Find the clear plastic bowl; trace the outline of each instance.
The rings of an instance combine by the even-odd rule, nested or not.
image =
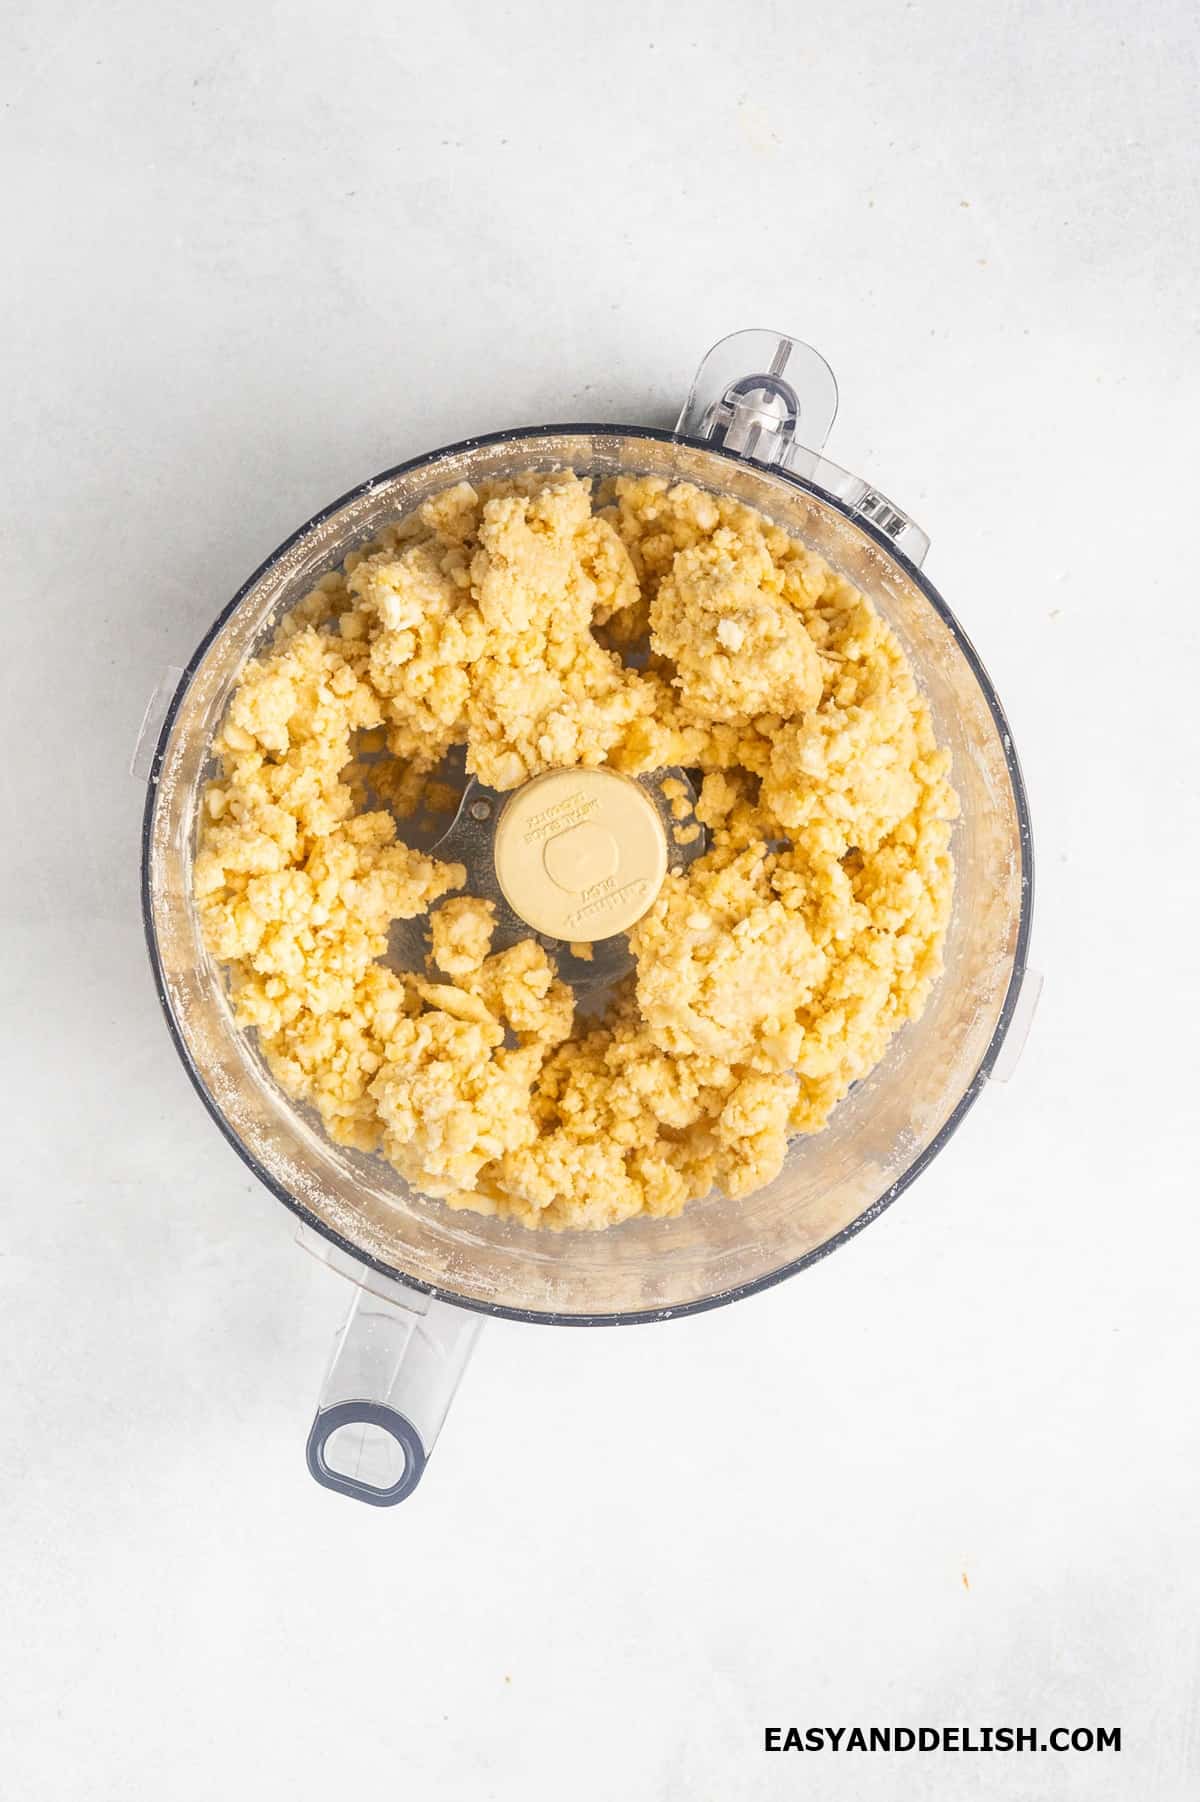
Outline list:
[[[339,500],[298,531],[253,575],[215,624],[188,667],[167,712],[155,754],[145,815],[143,897],[147,938],[162,1004],[180,1055],[215,1121],[260,1180],[318,1234],[382,1276],[462,1306],[528,1320],[591,1324],[661,1318],[725,1302],[779,1280],[833,1249],[891,1203],[941,1148],[978,1094],[998,1055],[1020,991],[1030,920],[1032,869],[1028,816],[1020,772],[1003,712],[975,651],[934,588],[879,527],[809,481],[760,466],[695,439],[627,427],[543,427],[472,440],[386,472]],[[311,1117],[282,1094],[247,1036],[234,1026],[220,971],[204,949],[191,894],[200,789],[208,771],[210,742],[243,666],[282,615],[350,551],[445,486],[567,465],[586,477],[645,472],[735,495],[804,540],[866,594],[898,635],[928,700],[939,740],[950,747],[962,812],[955,830],[956,896],[945,948],[945,968],[921,1019],[904,1027],[877,1068],[838,1106],[825,1132],[796,1139],[776,1180],[737,1202],[713,1195],[672,1220],[637,1219],[605,1232],[534,1233],[508,1221],[452,1210],[413,1191],[384,1160],[335,1146]]]

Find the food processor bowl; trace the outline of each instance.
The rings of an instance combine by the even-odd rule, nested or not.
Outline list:
[[[464,1309],[559,1325],[655,1321],[730,1301],[794,1273],[852,1236],[895,1199],[947,1141],[993,1071],[1022,990],[1032,893],[1031,841],[1023,784],[1005,717],[981,661],[948,607],[919,569],[925,535],[879,494],[819,456],[832,413],[816,353],[778,334],[737,334],[709,355],[676,432],[612,425],[541,426],[469,440],[383,472],[324,509],[268,558],[223,611],[174,687],[151,758],[144,830],[143,901],[148,946],[163,1009],[180,1056],[213,1119],[259,1179],[305,1224],[308,1240],[361,1284],[364,1321],[340,1343],[319,1417],[308,1461],[318,1479],[371,1501],[396,1501],[415,1484],[470,1346]],[[736,1201],[714,1193],[673,1219],[638,1218],[606,1231],[531,1232],[512,1221],[454,1209],[416,1193],[383,1158],[334,1145],[313,1115],[283,1095],[248,1034],[236,1028],[221,972],[203,944],[191,883],[201,791],[212,770],[210,745],[244,666],[288,610],[355,548],[447,486],[566,467],[595,480],[634,473],[687,482],[743,500],[810,546],[868,597],[899,639],[928,702],[939,742],[949,748],[962,811],[952,841],[957,883],[940,976],[921,1018],[904,1026],[877,1067],[837,1106],[825,1131],[795,1138],[777,1178]],[[357,1420],[399,1445],[402,1469],[383,1482],[333,1468],[330,1437]],[[414,1437],[388,1427],[388,1411],[407,1426],[423,1417]]]

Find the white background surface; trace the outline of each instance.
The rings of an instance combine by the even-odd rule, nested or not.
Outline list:
[[[1197,647],[1195,544],[1186,525],[1197,454],[1196,29],[1185,1],[905,5],[325,6],[40,2],[9,10],[3,49],[5,634],[3,648],[3,1369],[0,1373],[0,1788],[16,1802],[173,1802],[405,1794],[468,1802],[1073,1798],[1183,1802],[1200,1788],[1195,1116]],[[145,699],[261,557],[315,509],[376,469],[473,431],[572,417],[671,423],[701,351],[730,329],[763,323],[799,333],[830,357],[844,395],[831,453],[876,481],[932,533],[929,569],[976,640],[1007,704],[1031,788],[1041,869],[1035,955],[1048,986],[1013,1084],[989,1092],[924,1180],[862,1238],[788,1285],[712,1316],[620,1333],[490,1326],[417,1498],[377,1513],[318,1491],[301,1461],[315,1391],[348,1290],[292,1246],[289,1217],[249,1176],[207,1120],[170,1048],[144,963],[136,889],[141,790],[124,772]],[[766,1723],[1121,1725],[1121,1755],[764,1756]]]

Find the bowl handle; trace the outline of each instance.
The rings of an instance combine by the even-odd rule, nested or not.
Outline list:
[[[307,1467],[316,1481],[326,1488],[377,1507],[392,1506],[410,1496],[420,1481],[482,1324],[471,1314],[419,1293],[403,1291],[403,1299],[384,1297],[359,1287],[338,1337],[307,1442]]]

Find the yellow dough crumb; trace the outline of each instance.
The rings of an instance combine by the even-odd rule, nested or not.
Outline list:
[[[669,1216],[716,1186],[737,1198],[770,1181],[780,1170],[790,1137],[819,1130],[850,1086],[881,1059],[893,1034],[920,1013],[938,972],[954,882],[949,835],[958,808],[927,709],[894,634],[857,590],[800,542],[740,502],[660,478],[622,477],[594,494],[568,470],[446,490],[348,559],[279,623],[271,647],[246,666],[213,747],[218,772],[204,793],[193,882],[208,950],[226,967],[235,1014],[288,1094],[315,1109],[335,1141],[379,1152],[420,1192],[531,1227],[600,1229],[638,1215]],[[510,791],[547,769],[605,765],[629,775],[682,766],[697,790],[694,821],[673,828],[678,844],[708,843],[687,869],[671,873],[629,937],[635,968],[598,1015],[577,1016],[552,954],[533,938],[492,951],[496,920],[491,902],[457,892],[467,871],[407,847],[396,833],[417,808],[449,810],[454,794],[433,774],[451,746],[464,745],[468,773]],[[428,968],[396,968],[386,960],[394,921],[428,916]],[[668,776],[659,784],[673,819],[694,815],[686,784]]]

